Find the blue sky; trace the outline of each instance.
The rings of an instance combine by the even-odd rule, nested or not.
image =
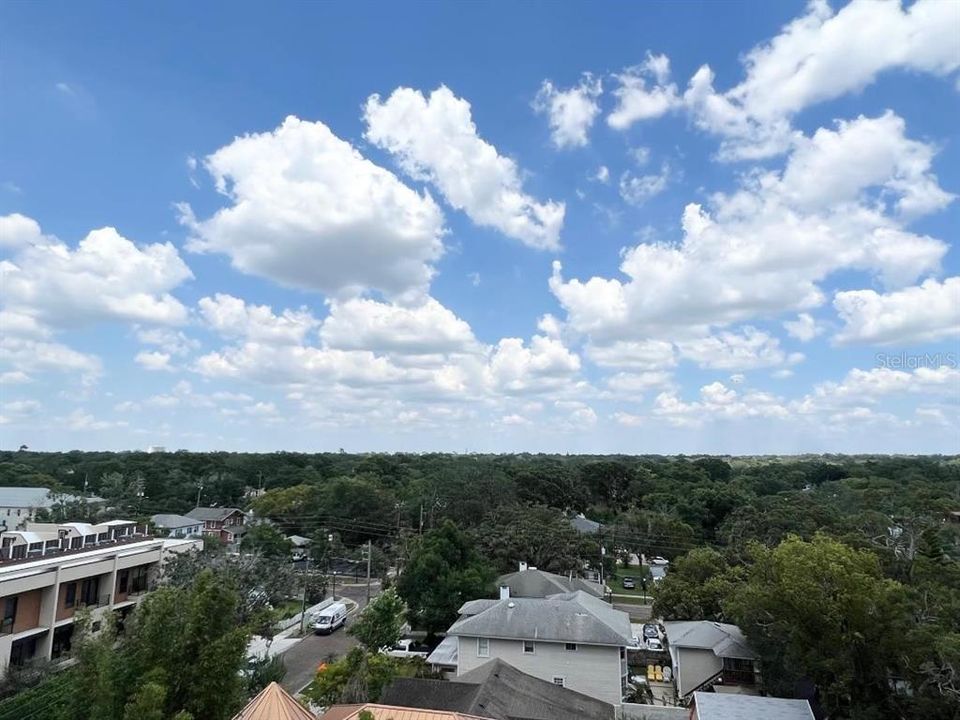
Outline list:
[[[959,222],[960,5],[943,0],[910,3],[466,3],[234,4],[5,3],[0,14],[0,447],[128,449],[162,445],[172,449],[789,453],[798,452],[957,452],[960,447],[960,261],[954,243]]]

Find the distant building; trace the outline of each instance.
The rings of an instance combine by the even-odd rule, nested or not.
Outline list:
[[[204,522],[198,519],[176,514],[156,514],[150,517],[152,523],[160,533],[168,537],[183,538],[202,535],[204,527]]]
[[[203,534],[209,536],[217,536],[224,542],[228,544],[238,544],[247,530],[245,523],[246,517],[242,510],[235,508],[197,507],[187,513],[187,517],[202,521],[204,525]]]
[[[576,530],[582,534],[586,534],[593,535],[598,533],[602,527],[601,523],[588,519],[582,513],[576,515],[570,519],[571,526]]]
[[[146,452],[149,454],[162,453],[166,453],[166,446],[152,445],[147,448]]]
[[[65,493],[56,493],[45,487],[0,487],[0,531],[21,529],[29,522],[36,518],[37,510],[48,510],[56,505],[68,502],[85,501],[83,497]]]
[[[9,665],[19,665],[33,659],[55,659],[70,650],[75,611],[83,606],[91,609],[92,629],[96,632],[105,613],[116,610],[121,624],[159,576],[165,541],[149,537],[146,526],[121,519],[95,525],[84,523],[30,523],[25,530],[2,532],[0,538],[0,674]]]

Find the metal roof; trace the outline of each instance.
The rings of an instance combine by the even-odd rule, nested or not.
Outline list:
[[[0,487],[0,507],[19,508],[38,508],[49,507],[53,504],[49,487]]]
[[[607,603],[581,590],[542,598],[511,598],[495,601],[491,606],[475,615],[462,617],[448,631],[448,635],[479,637],[508,638],[618,646],[631,646],[632,636],[628,614],[614,609]]]
[[[238,714],[234,716],[233,720],[316,720],[316,716],[299,703],[286,691],[275,682],[272,682],[250,701]]]
[[[815,717],[807,700],[752,696],[728,693],[717,693],[695,692],[694,697],[697,720],[755,720],[760,717],[766,720],[811,720]]]

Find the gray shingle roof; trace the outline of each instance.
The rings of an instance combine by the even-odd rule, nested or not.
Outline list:
[[[236,508],[201,507],[197,507],[185,514],[189,517],[205,521],[220,521],[224,520],[230,515],[234,513],[242,513],[242,511]]]
[[[417,708],[454,711],[502,720],[614,720],[614,709],[612,705],[524,673],[500,659],[493,659],[476,669],[450,681],[414,679],[399,679],[389,686],[381,698],[382,703]]]
[[[668,641],[673,648],[695,648],[712,650],[717,657],[724,657],[746,659],[757,659],[757,655],[750,647],[741,629],[737,625],[708,621],[665,621],[663,624]]]
[[[814,715],[807,700],[750,696],[735,694],[695,692],[694,696],[699,720],[755,720],[760,717],[766,720],[814,720]]]
[[[528,569],[503,575],[497,579],[497,586],[509,586],[511,595],[515,597],[536,598],[544,598],[554,594],[580,590],[597,597],[603,597],[603,589],[599,584],[593,583],[577,578],[570,578],[536,569]]]
[[[570,521],[571,525],[579,532],[585,534],[595,534],[601,529],[601,523],[588,519],[581,514],[573,517]]]
[[[15,508],[48,508],[60,501],[70,501],[81,500],[85,498],[66,493],[51,493],[50,488],[40,487],[0,487],[0,507]]]
[[[168,529],[174,529],[199,525],[204,521],[200,519],[177,514],[156,514],[151,517],[152,523],[159,528]]]
[[[547,598],[512,598],[494,601],[492,605],[477,614],[459,619],[448,631],[448,635],[476,637],[509,638],[617,646],[627,646],[632,644],[632,634],[628,614],[613,608],[605,602],[582,591],[554,595]],[[461,608],[461,615],[469,604]]]

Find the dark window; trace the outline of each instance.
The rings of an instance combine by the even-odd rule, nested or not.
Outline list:
[[[66,589],[64,606],[67,608],[73,608],[76,602],[76,596],[77,584],[75,582],[67,584]]]
[[[125,569],[120,571],[119,570],[118,581],[118,593],[123,594],[127,593],[128,589],[129,575],[129,570]]]
[[[80,600],[83,605],[93,606],[97,606],[97,599],[99,584],[99,579],[98,577],[83,579],[81,586],[81,596]]]
[[[14,596],[5,598],[2,622],[0,625],[0,634],[7,634],[12,633],[17,611],[18,597]]]
[[[33,657],[36,651],[37,641],[37,637],[32,637],[19,640],[11,644],[10,661],[10,665],[16,666],[20,666]]]
[[[752,660],[735,658],[723,658],[723,678],[725,682],[735,684],[751,684],[755,683],[754,665]]]
[[[144,592],[147,588],[147,577],[148,571],[147,566],[140,566],[130,569],[130,592],[135,593]]]
[[[52,657],[57,658],[71,650],[71,643],[74,626],[72,622],[70,624],[56,628],[54,632],[52,647]]]
[[[91,633],[95,633],[99,632],[102,626],[102,622],[100,621],[96,621],[91,624]]]
[[[565,643],[565,650],[570,651],[577,651],[578,648],[576,643]]]

